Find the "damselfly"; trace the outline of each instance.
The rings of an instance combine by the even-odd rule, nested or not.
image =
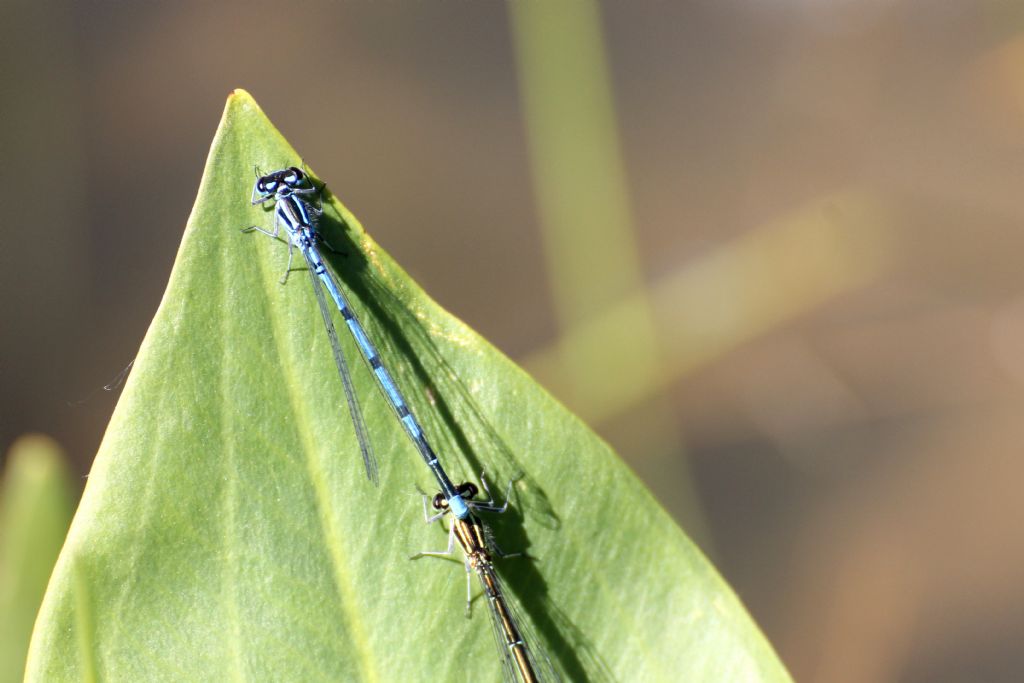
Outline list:
[[[469,514],[469,509],[441,466],[420,425],[384,363],[376,346],[372,343],[338,283],[326,266],[320,250],[322,245],[332,249],[318,230],[317,221],[323,212],[320,200],[323,187],[316,186],[308,174],[293,166],[263,175],[257,168],[251,199],[253,205],[263,204],[269,201],[274,203],[274,230],[251,226],[243,231],[254,230],[278,239],[282,225],[287,233],[289,250],[288,266],[280,281],[285,282],[291,270],[293,251],[297,248],[305,260],[345,392],[348,409],[354,423],[368,478],[377,484],[377,466],[352,381],[347,362],[339,344],[330,309],[322,290],[326,290],[347,326],[386,399],[424,460],[433,473],[451,508],[460,518]]]
[[[533,649],[538,645],[535,638],[526,636],[527,626],[503,589],[494,567],[492,556],[512,557],[518,554],[505,554],[493,541],[489,530],[475,511],[502,513],[507,509],[511,482],[502,505],[496,505],[487,487],[485,478],[481,474],[481,483],[488,497],[486,501],[474,501],[479,489],[472,483],[466,482],[457,487],[459,499],[469,509],[464,516],[455,515],[451,521],[448,546],[446,551],[426,551],[415,554],[412,559],[427,556],[449,556],[453,554],[456,541],[462,549],[467,575],[467,616],[471,607],[472,598],[470,573],[475,573],[479,579],[487,605],[502,667],[503,679],[506,683],[541,683],[561,680],[544,651]],[[454,512],[451,502],[442,492],[433,497],[432,506],[438,513],[430,515],[427,506],[427,496],[423,496],[426,523],[438,521],[449,512]]]
[[[464,552],[467,572],[475,572],[484,590],[496,639],[499,645],[506,680],[527,683],[559,680],[546,657],[537,658],[523,635],[523,620],[516,616],[515,609],[507,599],[493,566],[492,553],[502,555],[495,544],[490,544],[487,528],[474,511],[505,512],[508,503],[498,506],[491,501],[472,501],[478,492],[475,485],[468,483],[455,487],[441,465],[423,430],[345,296],[341,287],[327,268],[320,252],[321,245],[331,248],[318,230],[316,222],[322,212],[320,197],[322,191],[303,170],[295,166],[265,174],[258,171],[251,198],[252,205],[274,202],[274,227],[271,231],[258,226],[246,227],[278,239],[282,224],[288,237],[289,254],[288,265],[281,281],[285,282],[291,269],[294,248],[298,249],[305,260],[345,392],[368,477],[377,484],[377,467],[345,357],[339,344],[329,305],[323,292],[325,288],[348,327],[363,357],[372,371],[382,392],[442,489],[432,503],[439,512],[431,518],[425,511],[428,521],[436,521],[451,511],[453,515],[448,551],[442,552],[424,552],[417,555],[451,555],[456,539]],[[487,483],[480,477],[485,490]]]

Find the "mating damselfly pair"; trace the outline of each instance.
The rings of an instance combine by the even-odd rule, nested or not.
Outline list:
[[[488,500],[474,500],[479,491],[473,483],[453,484],[375,344],[371,340],[340,285],[325,263],[323,248],[335,251],[320,231],[319,224],[323,211],[321,199],[323,190],[306,171],[293,166],[265,174],[257,170],[251,197],[251,204],[272,207],[274,218],[273,229],[251,226],[244,231],[257,231],[278,239],[282,226],[287,236],[288,264],[281,281],[285,283],[292,268],[293,253],[296,249],[302,254],[323,319],[368,477],[375,485],[378,480],[377,463],[352,379],[351,370],[340,345],[333,321],[334,309],[340,314],[387,402],[436,480],[441,492],[433,499],[434,515],[428,514],[424,497],[424,513],[428,522],[434,522],[451,513],[448,548],[444,551],[418,553],[413,557],[451,555],[457,542],[462,549],[467,573],[476,573],[485,597],[506,680],[527,682],[560,680],[553,666],[534,639],[524,636],[525,622],[516,612],[514,604],[503,589],[493,565],[493,556],[503,554],[493,542],[478,512],[505,512],[510,487],[501,506],[494,501],[481,474],[481,482]],[[332,310],[324,290],[334,304]]]

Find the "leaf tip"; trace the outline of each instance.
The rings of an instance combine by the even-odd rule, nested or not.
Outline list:
[[[234,88],[229,94],[228,98],[229,102],[235,99],[243,101],[249,101],[251,102],[255,100],[250,93],[246,90],[242,88]]]
[[[244,89],[240,88],[236,88],[229,93],[226,104],[226,110],[230,111],[233,110],[255,109],[259,110],[259,107],[252,95]]]

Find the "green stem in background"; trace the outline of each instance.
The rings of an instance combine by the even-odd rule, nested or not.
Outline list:
[[[634,409],[650,399],[652,393],[662,391],[760,335],[764,335],[842,295],[876,281],[892,262],[895,216],[872,195],[854,188],[818,198],[705,254],[655,283],[649,290],[625,295],[552,344],[531,354],[522,363],[558,396],[571,391],[572,381],[562,366],[562,358],[594,354],[590,347],[598,345],[615,330],[633,326],[639,308],[650,307],[654,312],[665,354],[663,371],[651,382],[639,377],[622,377],[613,391],[578,396],[573,408],[586,421],[599,424]]]
[[[599,7],[591,0],[565,2],[508,2],[518,67],[534,185],[555,309],[564,338],[578,338],[580,329],[593,329],[593,322],[624,297],[629,297],[628,314],[617,326],[601,326],[600,337],[558,353],[558,376],[541,373],[539,377],[573,409],[593,403],[612,403],[624,383],[647,398],[641,410],[635,411],[615,440],[624,444],[650,482],[671,479],[670,487],[656,491],[705,549],[711,544],[684,453],[684,447],[669,401],[661,394],[666,356],[661,348],[634,235],[626,176],[622,161]]]
[[[46,585],[63,542],[71,517],[73,503],[70,477],[62,450],[52,439],[39,435],[21,437],[10,448],[0,486],[0,616],[0,683],[15,683],[22,680],[29,640]]]

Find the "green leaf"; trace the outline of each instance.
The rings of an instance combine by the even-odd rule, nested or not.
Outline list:
[[[432,492],[432,479],[379,393],[365,364],[352,360],[352,370],[382,474],[379,489],[367,482],[320,317],[306,273],[296,272],[281,286],[288,250],[282,243],[238,229],[255,224],[271,228],[272,214],[249,204],[254,163],[266,170],[300,160],[246,92],[230,95],[168,288],[107,431],[45,600],[31,649],[28,680],[241,680],[492,681],[500,677],[485,601],[474,601],[472,619],[464,619],[465,575],[459,563],[408,557],[423,549],[443,549],[447,539],[441,525],[425,526],[419,488]],[[538,638],[567,680],[676,681],[789,680],[775,655],[729,588],[607,445],[502,355],[429,299],[365,233],[358,222],[328,191],[321,228],[338,253],[327,256],[454,479],[477,481],[483,469],[493,483],[516,479],[509,513],[490,516],[500,546],[531,556],[500,561],[499,572]],[[348,359],[358,355],[344,328],[338,331]]]
[[[13,683],[23,678],[30,635],[49,578],[70,522],[72,507],[71,489],[63,452],[52,439],[38,434],[19,438],[10,449],[0,491],[0,623],[0,683]]]

